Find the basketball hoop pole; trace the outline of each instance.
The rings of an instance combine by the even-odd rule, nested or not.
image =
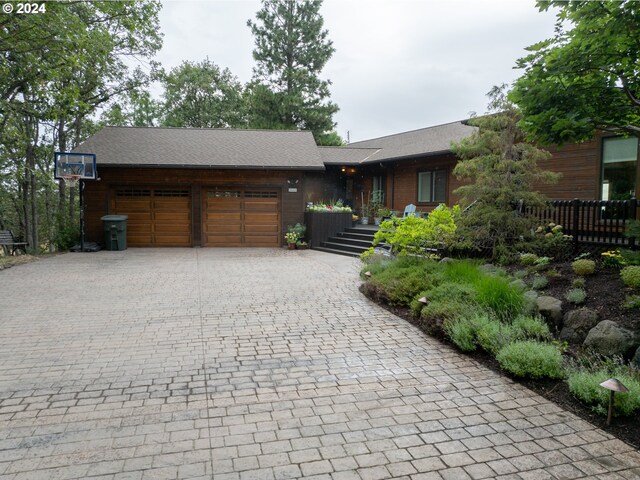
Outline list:
[[[83,252],[85,251],[84,245],[85,241],[84,220],[84,182],[81,178],[78,183],[79,187],[79,199],[80,221],[80,251]]]

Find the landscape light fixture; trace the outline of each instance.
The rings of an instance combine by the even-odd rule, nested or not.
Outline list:
[[[426,297],[422,297],[418,299],[418,302],[423,304],[426,305],[428,304],[428,301]]]
[[[607,421],[606,425],[610,426],[612,419],[612,415],[614,400],[614,396],[616,392],[622,393],[626,393],[629,391],[627,387],[618,380],[614,378],[611,378],[599,384],[602,387],[610,391],[609,403],[608,410]]]
[[[373,274],[369,271],[368,271],[363,274],[367,277],[371,277],[372,275]]]

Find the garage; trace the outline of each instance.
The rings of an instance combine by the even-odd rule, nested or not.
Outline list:
[[[281,245],[280,222],[280,195],[278,190],[272,189],[251,190],[247,189],[229,188],[231,189],[208,189],[203,200],[203,233],[205,246],[277,246]]]
[[[136,247],[165,246],[188,247],[192,246],[191,223],[191,195],[189,189],[181,188],[165,188],[126,187],[115,189],[111,209],[116,214],[128,215],[127,234],[127,242],[129,246]]]

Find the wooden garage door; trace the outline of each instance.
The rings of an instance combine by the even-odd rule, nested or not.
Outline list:
[[[116,188],[111,212],[118,214],[128,215],[127,234],[127,244],[132,247],[155,246],[191,246],[191,198],[189,189],[149,188]]]
[[[258,190],[228,189],[230,190],[208,190],[204,198],[203,221],[204,242],[206,246],[277,246],[281,245],[280,236],[280,206],[278,191]]]

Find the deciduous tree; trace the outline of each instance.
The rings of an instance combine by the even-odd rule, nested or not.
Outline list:
[[[632,0],[602,0],[594,1],[572,0],[553,0],[537,2],[539,10],[544,11],[553,8],[558,10],[555,36],[527,48],[531,53],[518,61],[517,66],[526,70],[516,82],[510,97],[521,108],[523,119],[520,124],[530,137],[545,144],[560,144],[571,141],[583,141],[592,137],[595,129],[611,130],[640,136],[640,2]]]

